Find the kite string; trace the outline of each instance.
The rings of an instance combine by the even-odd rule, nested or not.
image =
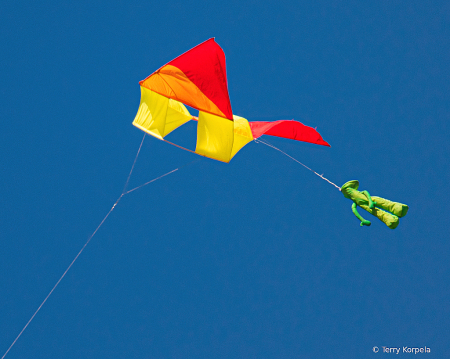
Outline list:
[[[122,196],[132,192],[145,186],[166,176],[170,174],[179,170],[184,167],[194,163],[200,161],[200,159],[195,159],[197,160],[192,161],[169,172],[151,180],[145,183],[134,188],[123,193]]]
[[[144,140],[146,136],[145,132],[143,137],[137,153],[132,166],[129,174],[123,189],[122,192],[122,193],[119,199],[124,195],[130,179],[132,173],[137,160],[139,154],[143,144]]]
[[[29,320],[15,339],[5,353],[0,359],[4,359],[8,353],[37,314],[62,280],[94,236],[117,205],[123,196],[146,185],[177,171],[181,168],[193,163],[199,161],[199,159],[195,160],[184,165],[139,186],[131,190],[126,191],[127,186],[132,173],[143,143],[145,136],[144,135],[134,161],[126,182],[122,193],[113,205],[107,214],[95,230],[88,239],[76,256],[51,290]]]
[[[264,144],[282,153],[296,162],[300,164],[318,176],[324,180],[331,184],[335,187],[341,191],[341,188],[334,183],[329,180],[322,175],[319,174],[307,166],[288,154],[271,144],[263,141],[260,139],[254,139],[255,142]]]
[[[14,345],[31,322],[51,295],[73,265],[88,244],[113,210],[123,196],[127,186],[136,162],[138,156],[140,152],[143,142],[145,138],[145,133],[142,140],[131,169],[121,195],[119,197],[96,229],[88,239],[76,256],[70,264],[54,286],[37,309],[18,335],[5,353],[1,359],[4,359],[10,350]]]
[[[1,359],[4,359],[7,354],[17,341],[28,326],[40,310],[45,303],[67,273],[78,258],[93,237],[109,215],[113,210],[119,201],[122,196],[119,197],[119,198],[101,222],[100,224],[89,238],[82,248],[73,260],[54,286],[41,304],[26,324],[5,353]]]

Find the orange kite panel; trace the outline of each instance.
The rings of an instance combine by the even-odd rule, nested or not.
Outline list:
[[[165,65],[151,76],[141,82],[141,86],[149,89],[166,97],[174,99],[187,105],[221,117],[226,117],[224,113],[217,107],[215,103],[210,100],[181,70],[171,65]]]
[[[223,51],[213,38],[198,45],[170,62],[139,83],[143,86],[170,98],[177,100],[199,110],[232,120],[233,116],[228,91],[226,72],[225,55]],[[191,93],[192,89],[194,89],[194,93]]]

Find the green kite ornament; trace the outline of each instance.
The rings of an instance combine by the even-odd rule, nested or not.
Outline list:
[[[343,193],[344,197],[351,199],[354,203],[352,205],[352,211],[357,218],[361,221],[359,226],[370,226],[371,222],[365,219],[358,213],[357,208],[359,206],[376,217],[388,226],[389,228],[394,229],[399,225],[399,218],[404,217],[407,213],[409,208],[407,205],[400,203],[391,201],[380,197],[371,197],[368,191],[358,191],[359,181],[355,180],[349,181],[340,187],[325,177],[304,164],[295,158],[271,144],[264,141],[258,138],[253,140],[259,143],[261,143],[278,151],[304,167],[322,179],[335,187]]]
[[[352,210],[356,217],[361,221],[360,226],[370,226],[371,222],[363,218],[357,211],[357,206],[359,206],[371,214],[375,216],[388,226],[389,228],[394,229],[398,226],[400,218],[406,215],[409,208],[407,205],[381,198],[375,196],[371,197],[368,191],[358,191],[359,183],[356,179],[348,182],[341,187],[341,191],[345,197],[350,199],[354,202],[352,205]]]

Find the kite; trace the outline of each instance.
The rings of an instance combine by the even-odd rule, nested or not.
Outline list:
[[[398,226],[399,218],[405,216],[409,206],[377,197],[371,197],[367,191],[358,191],[359,182],[355,180],[345,183],[341,188],[291,156],[272,145],[257,139],[263,135],[267,135],[291,139],[331,147],[316,130],[297,121],[291,120],[281,120],[272,122],[248,121],[242,117],[233,115],[228,90],[224,52],[212,37],[171,61],[140,82],[141,94],[140,104],[133,125],[150,135],[183,149],[209,158],[228,163],[240,149],[253,140],[262,143],[279,151],[305,167],[340,190],[345,197],[353,200],[352,211],[361,222],[360,226],[370,226],[371,222],[361,217],[357,211],[358,205],[384,222],[389,228],[394,229]],[[123,196],[164,177],[178,170],[178,168],[171,171],[130,190],[127,187],[144,139],[144,135],[122,192],[102,221],[86,242],[44,300],[3,355],[2,359],[6,356],[91,240],[119,202]],[[176,129],[191,120],[197,121],[197,139],[195,152],[165,140],[166,136]],[[199,117],[191,116],[185,104],[199,111]]]
[[[220,46],[211,38],[186,52],[163,66],[140,82],[141,96],[140,104],[133,125],[150,135],[183,149],[205,157],[228,163],[238,151],[251,141],[263,143],[281,152],[305,167],[340,190],[345,197],[353,200],[352,211],[361,222],[360,226],[370,226],[371,222],[361,217],[357,211],[358,205],[384,222],[389,228],[394,229],[398,226],[399,218],[406,215],[409,206],[377,197],[371,197],[367,191],[358,192],[359,182],[354,180],[346,183],[341,188],[283,151],[261,140],[256,140],[263,135],[267,135],[291,139],[331,147],[315,129],[293,120],[281,120],[273,122],[249,121],[242,117],[233,114],[229,97],[224,53]],[[190,120],[197,121],[197,139],[195,152],[168,141],[164,137]],[[192,116],[185,105],[189,106],[199,111],[198,117]]]
[[[141,90],[141,100],[133,125],[145,132],[157,138],[199,155],[227,163],[249,142],[258,138],[264,134],[331,147],[315,129],[293,120],[283,120],[272,122],[249,122],[245,118],[233,115],[229,97],[224,53],[220,46],[211,38],[181,55],[160,68],[145,79],[139,82]],[[190,120],[197,121],[197,139],[195,152],[164,140],[167,135]],[[198,118],[191,115],[185,105],[199,110]]]

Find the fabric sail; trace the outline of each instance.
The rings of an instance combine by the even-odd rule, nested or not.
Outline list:
[[[224,52],[212,38],[191,49],[168,63],[140,82],[141,98],[139,108],[133,123],[136,127],[161,140],[174,130],[190,120],[197,120],[197,142],[195,152],[200,155],[228,163],[243,146],[264,134],[329,146],[315,129],[304,125],[297,121],[285,120],[270,122],[248,122],[245,118],[233,115],[228,92],[225,58]],[[191,116],[185,105],[192,107],[199,110],[198,118]]]
[[[233,120],[233,116],[229,97],[226,73],[225,56],[223,51],[213,38],[200,44],[166,64],[148,77],[140,82],[140,85],[159,94],[183,103],[200,111],[206,112],[211,114]]]
[[[300,122],[292,120],[278,120],[280,121],[268,122],[262,122],[256,121],[250,123],[251,130],[254,138],[258,138],[264,134],[279,137],[291,139],[303,142],[306,142],[331,147],[314,128],[305,125]]]

